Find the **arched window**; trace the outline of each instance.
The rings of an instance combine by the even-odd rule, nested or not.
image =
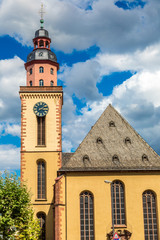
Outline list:
[[[44,71],[44,69],[41,65],[39,68],[39,73],[43,73]]]
[[[46,199],[46,165],[44,161],[43,160],[39,160],[37,163],[37,174],[38,172],[37,177],[37,193],[38,193],[37,195],[38,199]]]
[[[30,68],[29,73],[30,71],[30,76],[32,73],[32,68]]]
[[[40,40],[39,45],[39,47],[44,47],[44,41],[42,40]]]
[[[116,164],[117,163],[119,163],[119,157],[115,154],[112,158],[112,162]]]
[[[54,82],[52,81],[50,81],[50,85],[53,86],[54,86]]]
[[[54,71],[53,67],[52,69],[51,67],[50,72],[53,76]]]
[[[44,86],[44,82],[43,79],[40,79],[39,82],[39,86]]]
[[[148,190],[143,193],[143,210],[144,222],[144,226],[145,240],[158,240],[157,223],[157,216],[156,211],[157,213],[156,206],[156,199],[155,195],[152,191]]]
[[[80,194],[80,222],[81,236],[81,240],[94,240],[94,218],[93,213],[94,215],[94,211],[93,206],[94,208],[93,201],[93,196],[90,192],[86,191],[85,191]]]
[[[33,47],[37,48],[38,47],[38,43],[39,42],[35,41],[35,46]]]
[[[117,180],[115,181],[113,181],[111,187],[112,185],[112,196],[113,206],[114,222],[115,225],[124,225],[126,224],[125,213],[125,204],[124,191],[124,187],[123,183]]]
[[[37,117],[37,145],[45,145],[45,116],[43,117]]]
[[[30,83],[30,86],[32,86],[32,81],[28,82]]]
[[[110,121],[109,123],[109,127],[115,127],[115,122],[114,121]]]
[[[46,238],[45,239],[46,231],[46,217],[45,213],[41,212],[40,212],[38,213],[37,214],[37,218],[38,218],[41,229],[41,235],[39,239],[41,240],[45,240]]]

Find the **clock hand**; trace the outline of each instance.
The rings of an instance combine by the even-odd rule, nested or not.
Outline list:
[[[45,107],[41,107],[41,108],[38,109],[41,110]]]

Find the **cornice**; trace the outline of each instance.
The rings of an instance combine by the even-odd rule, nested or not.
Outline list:
[[[41,93],[33,93],[27,92],[29,93],[20,92],[20,98],[23,99],[38,99],[36,98],[40,99],[40,98],[44,99],[48,99],[51,98],[49,99],[53,98],[51,99],[55,98],[53,99],[59,98],[57,99],[62,99],[63,95],[62,93],[56,93],[58,92],[54,93],[48,93],[50,92]]]

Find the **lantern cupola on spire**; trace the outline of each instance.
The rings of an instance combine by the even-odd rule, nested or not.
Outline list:
[[[33,38],[34,48],[32,52],[27,56],[27,62],[25,63],[25,67],[27,71],[27,86],[39,86],[39,81],[37,78],[41,78],[40,80],[43,80],[43,86],[48,86],[51,84],[55,86],[57,85],[57,70],[59,69],[59,65],[57,62],[57,58],[54,52],[52,52],[50,48],[51,40],[49,37],[49,35],[48,31],[44,29],[43,24],[44,24],[43,13],[44,13],[43,9],[43,5],[42,5],[40,13],[41,13],[41,17],[40,21],[41,25],[39,29],[35,32],[35,37]],[[50,74],[54,76],[48,76],[49,70],[50,68]],[[38,72],[41,73],[39,77]],[[48,77],[50,77],[53,79],[48,79]],[[36,69],[39,67],[41,70]],[[44,75],[43,77],[43,73],[45,73]]]

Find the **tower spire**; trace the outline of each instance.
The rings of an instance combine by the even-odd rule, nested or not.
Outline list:
[[[43,3],[41,3],[41,8],[39,12],[41,16],[40,22],[41,24],[41,29],[43,29],[43,25],[44,21],[43,16],[44,18],[44,12],[45,14]]]

